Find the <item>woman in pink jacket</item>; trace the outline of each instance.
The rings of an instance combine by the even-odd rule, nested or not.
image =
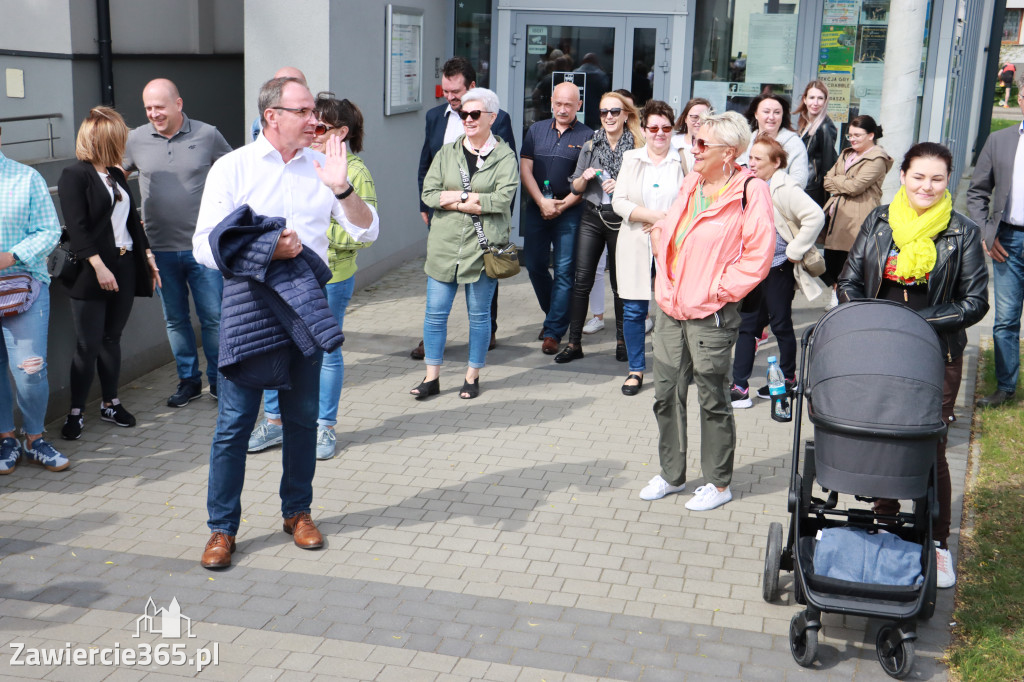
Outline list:
[[[701,466],[706,482],[684,506],[693,511],[707,511],[729,502],[736,436],[730,393],[732,354],[740,322],[740,301],[768,275],[775,243],[774,211],[767,184],[735,161],[749,146],[751,133],[744,117],[732,111],[717,115],[705,115],[694,145],[695,161],[666,217],[655,225],[650,236],[656,262],[655,298],[663,314],[657,314],[653,346],[655,401],[654,410],[658,425],[661,474],[650,480],[640,493],[641,499],[652,500],[684,491],[686,478],[686,396],[691,378],[696,385],[700,410],[701,442]]]

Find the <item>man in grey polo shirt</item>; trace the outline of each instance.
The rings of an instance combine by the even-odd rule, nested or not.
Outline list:
[[[193,329],[188,298],[190,289],[200,323],[211,396],[217,395],[218,340],[223,280],[220,272],[197,263],[192,255],[192,240],[207,175],[215,160],[233,150],[215,127],[189,118],[183,113],[183,102],[173,81],[161,78],[149,82],[143,92],[143,101],[149,123],[130,132],[125,153],[125,170],[139,170],[145,228],[164,286],[159,289],[169,340],[175,359],[179,383],[176,392],[166,401],[169,406],[182,407],[201,394],[202,386],[196,337]]]

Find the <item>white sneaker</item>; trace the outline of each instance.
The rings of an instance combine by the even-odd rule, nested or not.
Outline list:
[[[719,491],[714,484],[709,483],[696,489],[693,497],[684,504],[686,508],[693,511],[707,511],[716,508],[725,504],[732,500],[732,495],[729,486],[723,491]]]
[[[653,329],[654,323],[652,318],[647,317],[645,321],[645,334],[649,334]]]
[[[582,332],[585,334],[594,334],[604,329],[605,325],[604,320],[595,316],[594,315],[583,327]]]
[[[956,577],[953,566],[953,560],[949,550],[936,547],[936,557],[937,579],[936,583],[938,588],[944,589],[953,587],[956,581]]]
[[[678,486],[673,486],[667,483],[662,476],[658,475],[648,481],[647,485],[641,491],[639,495],[641,499],[649,501],[660,499],[669,494],[683,492],[685,488],[685,483]]]
[[[839,304],[835,288],[834,290],[833,288],[829,302],[826,304],[825,308],[826,312],[838,307]]]

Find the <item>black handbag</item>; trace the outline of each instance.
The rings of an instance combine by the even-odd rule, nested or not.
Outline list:
[[[500,246],[490,246],[483,232],[481,217],[474,214],[470,214],[483,254],[485,272],[490,278],[502,279],[514,276],[520,272],[520,264],[517,247],[513,242]],[[464,188],[467,192],[471,191],[469,173],[460,166],[459,170],[462,178]]]
[[[70,287],[77,278],[81,269],[81,264],[69,246],[69,236],[66,228],[62,228],[61,236],[57,245],[47,258],[47,269],[51,278],[60,281]]]

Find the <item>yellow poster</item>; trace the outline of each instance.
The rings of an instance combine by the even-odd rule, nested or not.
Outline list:
[[[836,124],[848,123],[852,81],[852,70],[819,69],[818,78],[825,84],[829,91],[829,98],[827,110],[829,116]]]

